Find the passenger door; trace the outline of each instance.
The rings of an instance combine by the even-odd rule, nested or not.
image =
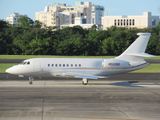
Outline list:
[[[36,72],[37,71],[41,71],[41,62],[39,61],[35,61],[34,64],[34,71]]]

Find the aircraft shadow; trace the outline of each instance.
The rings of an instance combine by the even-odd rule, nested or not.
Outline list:
[[[130,83],[126,81],[127,82],[123,81],[121,82],[107,83],[92,83],[89,85],[111,85],[115,86],[128,87],[136,87],[140,88],[140,87],[144,88],[144,85],[156,85],[158,84],[151,83],[145,84],[147,83],[137,83],[139,84],[135,83]]]

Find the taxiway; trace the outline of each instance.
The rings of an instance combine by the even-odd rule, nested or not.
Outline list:
[[[103,80],[89,81],[89,84],[85,86],[81,84],[79,80],[56,80],[34,81],[34,85],[29,85],[27,81],[20,81],[0,80],[0,120],[54,120],[103,120],[159,120],[160,116],[160,83],[147,82],[131,83],[133,84],[123,81],[111,81]]]

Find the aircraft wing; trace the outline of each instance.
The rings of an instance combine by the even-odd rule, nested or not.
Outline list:
[[[74,76],[76,78],[85,78],[92,79],[105,78],[109,78],[106,76],[95,76],[85,75],[72,73],[65,73],[66,76]]]

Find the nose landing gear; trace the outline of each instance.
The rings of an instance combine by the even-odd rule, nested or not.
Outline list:
[[[34,83],[32,81],[35,79],[31,76],[29,76],[29,84],[32,85]]]

